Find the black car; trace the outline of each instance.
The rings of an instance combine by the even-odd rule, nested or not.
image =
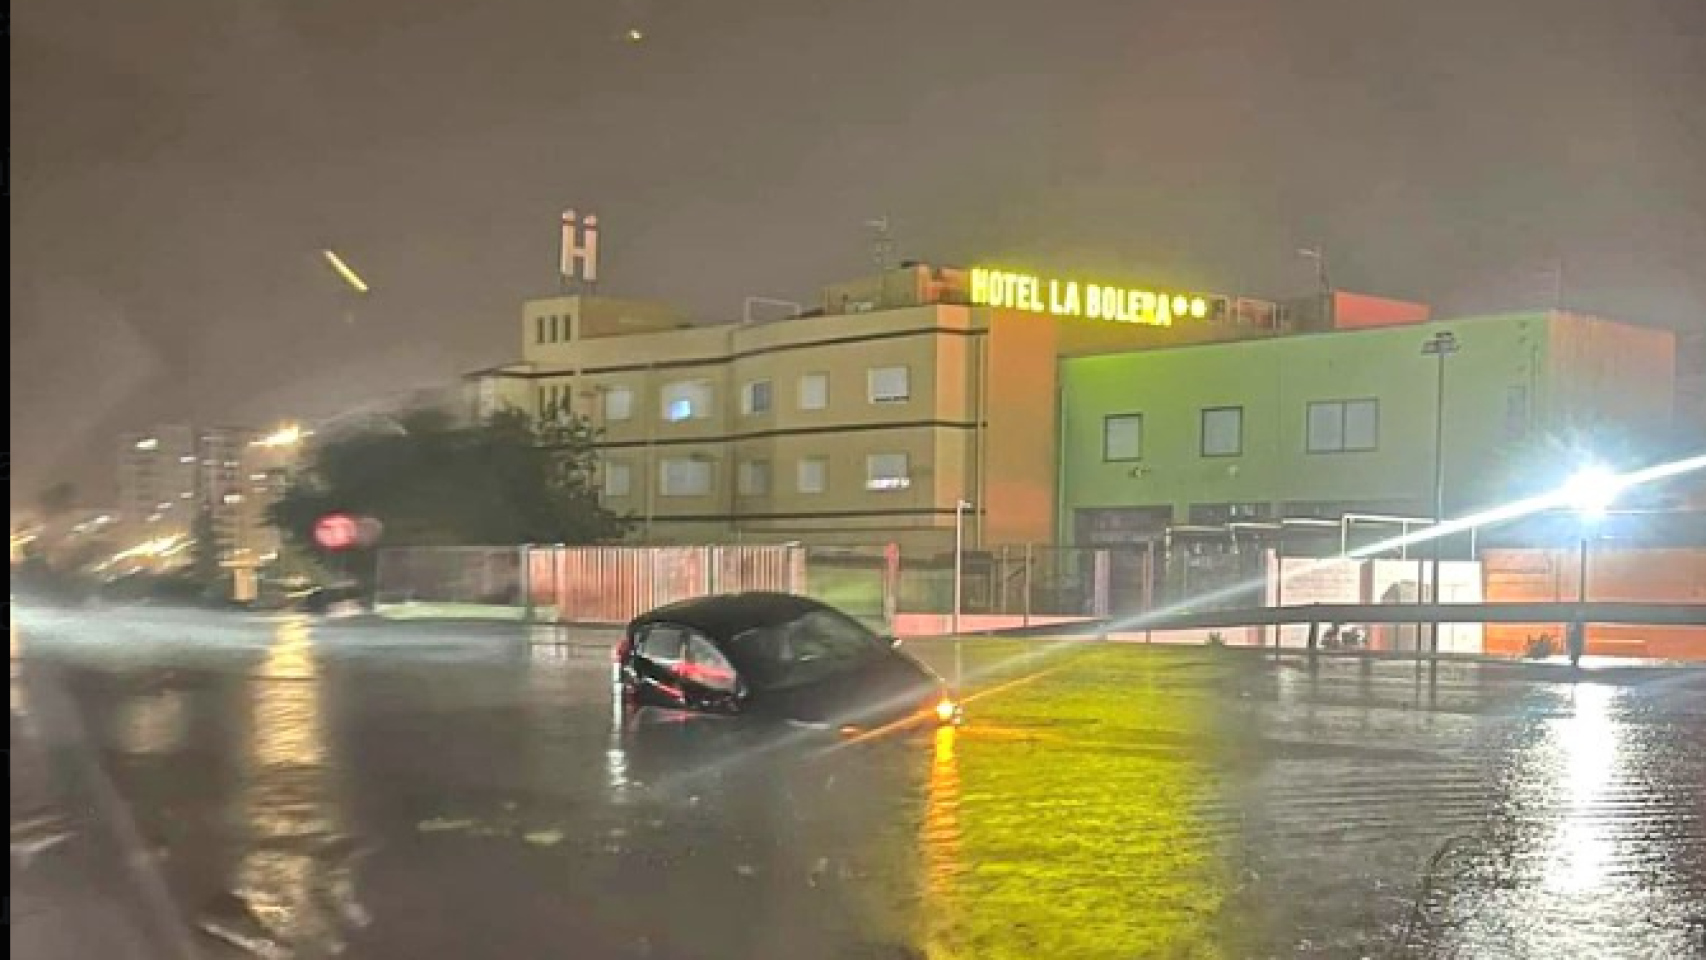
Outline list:
[[[962,714],[941,678],[924,664],[847,615],[815,600],[781,593],[747,593],[686,600],[651,611],[631,622],[615,652],[615,676],[620,696],[631,705],[772,718],[829,726],[868,728],[905,723],[958,723]]]

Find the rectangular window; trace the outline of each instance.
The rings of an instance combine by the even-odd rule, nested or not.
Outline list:
[[[801,410],[822,410],[827,408],[829,393],[829,382],[827,373],[809,373],[801,376],[799,383],[798,405]]]
[[[692,419],[708,419],[711,415],[711,383],[706,380],[694,380],[669,384],[663,387],[661,393],[661,407],[663,419],[669,422],[680,422]]]
[[[827,459],[820,457],[810,457],[799,460],[797,466],[797,491],[804,494],[819,494],[825,491],[827,483]]]
[[[1378,401],[1373,399],[1315,402],[1308,404],[1306,423],[1306,444],[1309,453],[1326,453],[1372,451],[1378,447],[1379,418]]]
[[[1142,454],[1142,430],[1143,418],[1141,414],[1121,414],[1104,416],[1104,460],[1109,462],[1139,460]]]
[[[738,474],[738,491],[741,496],[755,497],[768,495],[770,487],[770,463],[765,460],[747,460],[740,463]]]
[[[908,456],[904,453],[882,453],[867,455],[867,489],[875,491],[903,490],[909,488],[910,481]]]
[[[1345,447],[1346,451],[1372,451],[1378,447],[1378,400],[1356,400],[1345,402],[1345,425],[1344,429]]]
[[[659,492],[662,496],[671,497],[702,496],[711,493],[712,477],[711,460],[684,457],[663,459],[659,464],[660,480]]]
[[[632,487],[632,473],[630,465],[624,462],[612,462],[604,464],[603,489],[605,498],[618,498],[630,496]]]
[[[1242,452],[1242,417],[1243,411],[1241,407],[1204,408],[1201,415],[1201,455],[1207,457],[1239,456]]]
[[[644,658],[667,668],[672,668],[684,660],[686,631],[678,627],[666,625],[655,625],[647,628],[640,638],[638,646],[638,654]]]
[[[535,317],[536,343],[542,344],[547,342],[547,318],[543,315],[539,315]]]
[[[768,380],[750,381],[742,386],[741,407],[743,415],[754,415],[768,413],[771,408],[772,383]]]
[[[869,401],[873,403],[897,403],[910,400],[909,368],[902,366],[871,368],[868,373]]]
[[[633,391],[626,387],[613,387],[604,392],[604,417],[606,421],[627,421],[633,416]]]

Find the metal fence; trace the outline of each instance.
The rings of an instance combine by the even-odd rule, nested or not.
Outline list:
[[[580,547],[534,547],[523,548],[529,567],[528,590],[523,602],[540,618],[579,623],[623,623],[648,610],[679,600],[715,594],[762,590],[805,593],[806,571],[804,549],[793,546]]]
[[[522,553],[515,547],[411,547],[381,549],[377,562],[375,598],[378,603],[428,603],[503,606],[517,605],[523,602],[520,573]]]

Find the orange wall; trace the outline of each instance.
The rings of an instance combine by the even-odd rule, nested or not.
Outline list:
[[[1420,324],[1429,321],[1432,308],[1424,304],[1340,291],[1334,293],[1333,325],[1339,329],[1353,329]]]
[[[1588,599],[1602,601],[1706,603],[1706,548],[1650,549],[1611,549],[1599,547],[1589,554]],[[1482,554],[1487,602],[1531,602],[1570,601],[1578,596],[1579,553],[1572,549],[1555,550],[1486,550]],[[1706,660],[1706,627],[1592,626],[1587,633],[1589,654],[1636,656],[1683,660]],[[1489,624],[1485,629],[1485,650],[1492,654],[1522,655],[1530,635],[1550,634],[1561,650],[1563,624]]]
[[[1589,424],[1598,421],[1663,425],[1671,420],[1675,401],[1675,334],[1669,331],[1624,324],[1573,314],[1555,314],[1549,328],[1550,381],[1554,391],[1549,428]]]
[[[988,352],[987,425],[985,429],[983,545],[1052,541],[1056,460],[1055,444],[1057,324],[1046,317],[1007,311],[992,311],[986,345]]]
[[[1080,318],[1056,318],[1033,313],[994,309],[988,311],[988,392],[981,545],[1057,542],[1055,509],[1058,462],[1058,358],[1235,338],[1239,330],[1185,321],[1171,327],[1146,326]]]

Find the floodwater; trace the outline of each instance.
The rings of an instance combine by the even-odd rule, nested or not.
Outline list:
[[[968,640],[969,718],[966,727],[854,742],[797,729],[613,712],[604,639],[500,627],[406,626],[164,613],[105,614],[24,625],[12,707],[74,731],[56,749],[82,751],[130,823],[121,831],[199,956],[434,958],[605,957],[619,958],[1706,957],[1706,672],[1542,673],[1505,666],[1448,665],[1430,676],[1402,663],[1281,663],[1244,651]],[[918,652],[947,667],[949,647],[923,643]]]

